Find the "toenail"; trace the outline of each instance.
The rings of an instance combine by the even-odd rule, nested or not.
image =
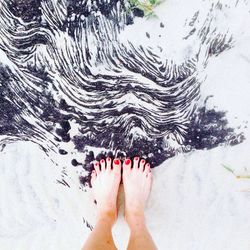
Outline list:
[[[125,162],[126,165],[130,164],[131,160],[130,162],[130,159],[126,159]]]
[[[143,159],[140,161],[143,163],[145,163],[145,160]]]
[[[108,157],[107,160],[110,161],[112,159]]]
[[[97,166],[100,164],[97,162],[94,164]]]
[[[117,159],[115,159],[114,162],[115,164],[119,164],[119,160]]]
[[[138,157],[133,158],[137,161],[138,159],[139,161],[139,157]]]
[[[102,164],[104,161],[104,159],[101,159]]]

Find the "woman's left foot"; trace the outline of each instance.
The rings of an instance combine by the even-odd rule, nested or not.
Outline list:
[[[95,161],[94,166],[95,169],[92,173],[91,178],[91,183],[94,197],[97,203],[98,213],[98,219],[109,217],[114,223],[117,218],[117,199],[119,187],[121,180],[121,162],[118,158],[113,160],[108,157],[99,161]]]

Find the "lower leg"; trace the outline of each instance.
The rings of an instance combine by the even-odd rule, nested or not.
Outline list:
[[[140,249],[147,250],[153,250],[157,249],[149,232],[146,226],[145,222],[144,211],[147,200],[150,192],[152,180],[152,175],[149,163],[145,164],[146,163],[144,159],[139,160],[139,157],[135,157],[133,160],[133,167],[130,159],[125,160],[123,167],[123,182],[125,194],[125,218],[127,222],[130,229],[130,238],[128,246],[128,250],[136,250]]]
[[[93,230],[89,236],[82,249],[83,250],[115,250],[116,248],[113,240],[112,233],[112,227],[114,222],[114,218],[108,214],[103,214],[105,215],[100,216]]]
[[[95,170],[92,174],[91,182],[93,194],[95,199],[97,203],[97,214],[98,212],[97,222],[93,230],[84,245],[82,250],[111,250],[116,249],[112,236],[112,227],[115,222],[117,218],[117,209],[116,204],[118,192],[119,187],[121,179],[121,163],[117,158],[112,162],[111,158],[108,157],[105,161],[103,158],[100,162],[96,162],[94,166]]]
[[[135,250],[139,249],[148,250],[153,250],[157,249],[149,232],[146,226],[144,216],[142,215],[131,215],[128,217],[127,215],[126,219],[130,229],[130,237],[128,246],[128,250]]]

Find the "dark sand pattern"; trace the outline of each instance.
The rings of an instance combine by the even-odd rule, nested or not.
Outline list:
[[[183,26],[187,26],[189,31],[182,35],[183,43],[192,39],[196,41],[195,48],[181,64],[165,56],[163,48],[157,44],[153,47],[148,45],[140,46],[128,38],[127,42],[123,42],[120,36],[128,26],[133,27],[135,20],[143,18],[143,13],[137,9],[131,10],[128,3],[123,1],[109,1],[97,0],[90,4],[86,1],[18,0],[0,0],[0,141],[1,146],[16,140],[27,140],[39,144],[49,157],[52,152],[71,157],[72,167],[82,165],[86,171],[86,176],[80,178],[83,184],[89,181],[89,172],[92,168],[90,163],[96,156],[88,147],[101,148],[99,157],[109,154],[120,157],[139,155],[144,157],[156,167],[165,160],[181,152],[188,152],[194,149],[209,149],[221,145],[234,145],[244,141],[244,135],[228,127],[225,111],[206,110],[206,105],[200,103],[200,87],[205,77],[201,72],[205,69],[210,59],[231,48],[235,38],[226,30],[222,33],[214,27],[214,13],[221,13],[226,7],[221,3],[212,4],[203,23],[199,22],[199,11],[193,13],[193,17]],[[70,156],[70,148],[87,153],[84,164]],[[157,27],[163,34],[158,37],[167,37],[165,28],[169,25],[158,20]],[[151,33],[147,32],[144,39],[151,39]],[[66,149],[66,144],[71,145]]]

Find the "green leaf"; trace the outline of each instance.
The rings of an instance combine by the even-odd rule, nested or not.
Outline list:
[[[156,17],[158,16],[154,13],[153,9],[160,4],[166,0],[146,0],[142,1],[138,0],[128,0],[128,1],[130,5],[130,9],[138,8],[139,9],[143,11],[146,18]]]

